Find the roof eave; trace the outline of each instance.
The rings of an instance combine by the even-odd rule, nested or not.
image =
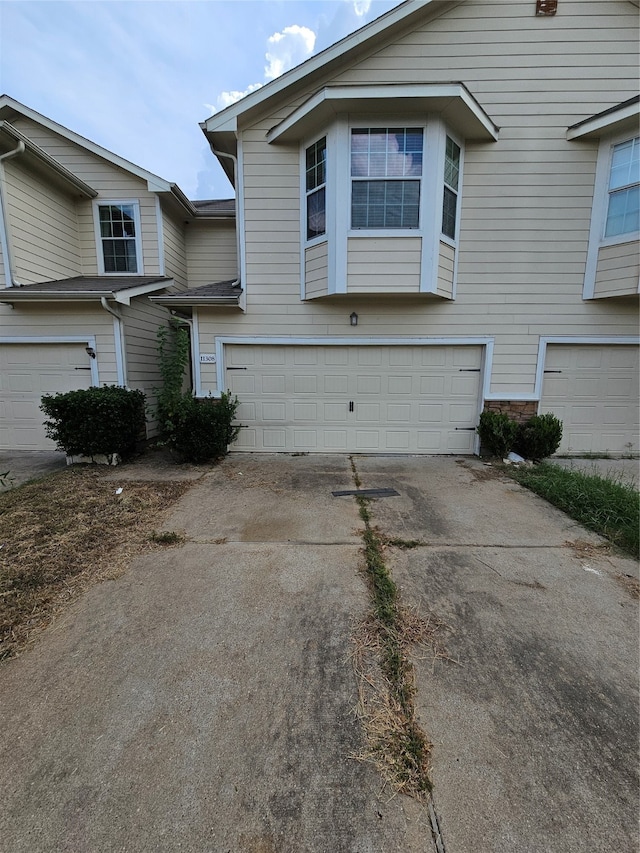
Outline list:
[[[165,296],[149,297],[151,302],[165,307],[179,307],[188,306],[192,307],[209,305],[214,306],[224,306],[239,307],[239,297],[190,297],[186,295],[174,295],[172,296]]]
[[[640,96],[637,96],[573,125],[567,129],[566,135],[567,141],[598,138],[603,135],[623,130],[627,127],[637,129],[640,112]]]

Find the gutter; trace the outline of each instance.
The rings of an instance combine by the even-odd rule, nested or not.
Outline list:
[[[102,296],[100,300],[103,309],[112,315],[114,319],[113,322],[116,364],[118,384],[121,387],[126,387],[126,353],[124,345],[123,322],[122,316],[108,304],[106,296]]]
[[[8,219],[6,204],[5,175],[3,161],[7,160],[22,154],[25,150],[25,143],[20,139],[15,148],[0,156],[0,245],[2,250],[4,271],[5,271],[5,288],[20,287],[22,286],[15,277],[15,271],[10,243]]]

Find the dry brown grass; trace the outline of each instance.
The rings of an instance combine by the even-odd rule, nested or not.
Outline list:
[[[358,715],[362,723],[365,735],[365,747],[353,758],[374,764],[394,791],[422,799],[428,796],[431,786],[426,784],[430,773],[430,744],[419,729],[414,719],[408,719],[406,710],[397,699],[397,691],[386,677],[380,663],[384,653],[384,632],[374,616],[370,615],[358,627],[353,635],[353,663],[358,685]],[[409,651],[422,648],[425,654],[431,653],[434,659],[447,656],[443,638],[446,626],[433,615],[425,621],[414,609],[398,608],[398,642],[408,660]],[[415,669],[411,666],[404,671],[410,682],[406,687],[411,694],[415,694]],[[421,749],[416,750],[410,741],[414,737],[422,738]]]
[[[622,573],[618,573],[615,577],[617,581],[626,591],[632,599],[636,600],[640,599],[640,582],[634,577],[630,575]]]
[[[73,468],[0,495],[0,660],[14,656],[51,621],[58,611],[94,582],[114,578],[121,574],[137,554],[163,546],[152,541],[153,531],[161,525],[162,515],[191,485],[185,482],[126,482],[120,495],[116,495],[116,484],[105,478],[106,471],[94,468]]]

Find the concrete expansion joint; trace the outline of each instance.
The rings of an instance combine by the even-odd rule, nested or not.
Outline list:
[[[428,803],[429,816],[430,820],[433,839],[436,847],[437,853],[446,853],[446,851],[440,828],[438,817],[436,812],[434,799],[432,794]]]

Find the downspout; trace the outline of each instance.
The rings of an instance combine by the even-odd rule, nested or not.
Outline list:
[[[104,310],[111,314],[114,318],[113,325],[114,331],[115,353],[118,385],[121,387],[126,387],[126,354],[124,346],[123,319],[121,315],[107,303],[107,298],[103,296],[100,301]]]
[[[5,288],[22,286],[15,277],[15,271],[10,244],[8,222],[5,193],[5,178],[3,161],[10,159],[24,152],[25,146],[23,141],[19,140],[15,149],[10,150],[0,156],[0,245],[2,250],[3,262],[5,274]]]
[[[238,161],[236,156],[230,153],[223,152],[215,149],[213,143],[209,143],[212,154],[217,157],[225,157],[232,160],[234,167],[234,186],[236,190],[236,243],[238,272],[238,276],[231,286],[236,287],[240,286],[241,282],[241,246],[240,239],[239,218],[238,214],[239,206],[237,197],[238,185],[237,187]]]

